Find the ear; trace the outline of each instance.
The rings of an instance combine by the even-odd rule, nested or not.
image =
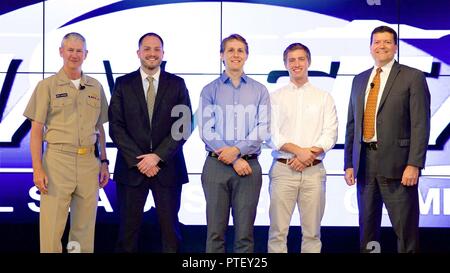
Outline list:
[[[223,65],[226,67],[225,61],[224,58],[224,53],[220,53],[220,59]]]
[[[84,59],[86,59],[88,54],[88,50],[85,50],[85,54]]]
[[[65,48],[61,47],[59,49],[60,56],[63,57],[63,53],[64,49]]]

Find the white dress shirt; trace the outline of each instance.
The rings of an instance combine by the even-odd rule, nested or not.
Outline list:
[[[294,83],[290,82],[287,86],[282,87],[271,94],[272,114],[271,130],[272,134],[271,142],[273,150],[272,155],[275,158],[291,158],[295,155],[279,150],[285,143],[293,143],[303,148],[315,146],[323,149],[325,153],[334,147],[337,140],[338,130],[338,122],[336,110],[333,98],[329,93],[318,89],[308,82],[298,88]],[[323,152],[317,159],[322,160],[325,156]]]
[[[383,92],[390,72],[395,60],[394,59],[385,65],[381,67],[382,71],[380,74],[380,88],[378,93],[376,109],[375,114],[375,120],[376,122],[377,118],[378,109]],[[377,67],[375,65],[370,76],[368,84],[366,88],[365,96],[364,111],[367,103],[367,99],[371,88],[371,83],[372,83],[376,73]],[[375,121],[374,130],[374,136],[369,140],[366,141],[368,142],[376,142],[377,140],[377,126]]]
[[[140,73],[141,75],[145,99],[147,100],[147,89],[148,91],[149,82],[147,79],[148,76],[151,76],[145,73],[141,67],[140,69]],[[160,74],[161,70],[159,68],[158,71],[152,76],[154,80],[153,81],[154,88],[156,97],[157,92]]]

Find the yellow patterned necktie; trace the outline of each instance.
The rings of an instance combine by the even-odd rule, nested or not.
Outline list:
[[[369,140],[374,137],[375,131],[375,120],[377,104],[378,99],[378,95],[380,87],[380,74],[383,70],[381,68],[377,68],[375,77],[373,79],[367,100],[364,115],[363,132],[363,136],[364,140]]]
[[[147,90],[147,104],[149,119],[151,125],[152,121],[152,117],[154,108],[155,96],[156,95],[155,92],[154,84],[153,83],[154,79],[152,76],[148,76],[147,79],[149,83],[149,86]]]

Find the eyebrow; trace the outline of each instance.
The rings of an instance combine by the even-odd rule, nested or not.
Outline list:
[[[151,48],[160,49],[163,47],[158,46],[154,47],[150,46],[147,46],[143,45],[142,48]]]

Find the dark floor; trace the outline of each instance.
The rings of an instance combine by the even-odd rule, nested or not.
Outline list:
[[[18,253],[39,253],[39,240],[38,225],[34,224],[0,224],[0,252]],[[322,233],[323,253],[358,253],[358,227],[322,227]],[[450,253],[450,229],[424,228],[420,229],[421,243],[421,253]],[[182,229],[184,240],[182,252],[186,253],[203,253],[206,235],[206,226],[183,226]],[[117,237],[117,224],[97,224],[96,235],[95,252],[100,253],[113,253],[115,241]],[[141,251],[145,253],[156,253],[160,251],[159,232],[157,227],[153,224],[145,224],[142,232]],[[382,228],[381,253],[396,253],[396,238],[391,228]],[[266,253],[267,249],[267,241],[268,227],[264,226],[257,226],[255,229],[255,253]],[[290,253],[298,253],[300,248],[301,232],[300,227],[291,227],[288,239],[288,249]],[[227,248],[228,252],[232,252],[233,228],[230,227],[227,234],[228,239]],[[63,242],[67,242],[67,230],[64,238]]]

